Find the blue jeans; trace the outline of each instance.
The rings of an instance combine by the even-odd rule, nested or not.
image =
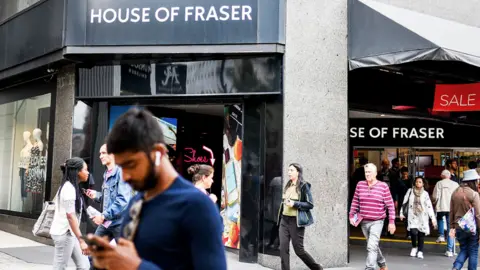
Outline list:
[[[439,235],[444,236],[445,236],[446,240],[447,240],[447,251],[453,252],[454,239],[450,237],[449,236],[450,227],[449,212],[438,212],[437,215],[437,221],[439,233]],[[445,234],[445,225],[443,221],[443,217],[445,216],[446,222],[447,223],[446,226],[447,230],[446,237]]]
[[[119,237],[120,239],[121,229],[121,224],[120,224],[113,226],[109,226],[109,228],[105,228],[105,227],[101,225],[97,227],[95,234],[96,235],[101,237],[106,236],[108,236],[110,240],[115,239],[115,240],[118,244]]]
[[[475,236],[460,229],[456,229],[456,237],[460,244],[460,251],[453,265],[454,269],[461,269],[468,258],[468,270],[477,270],[478,260],[479,239],[478,232]]]

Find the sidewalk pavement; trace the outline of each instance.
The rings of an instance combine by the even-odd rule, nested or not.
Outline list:
[[[22,269],[51,270],[52,266],[53,252],[53,247],[23,238],[15,235],[0,231],[0,262],[0,270]],[[454,258],[449,258],[437,253],[425,253],[425,259],[421,260],[409,257],[410,250],[402,249],[382,249],[383,253],[387,259],[387,262],[390,269],[407,269],[412,270],[435,269],[451,269]],[[335,270],[353,270],[364,269],[366,253],[365,247],[357,246],[351,246],[350,253],[350,265],[346,268],[335,268]],[[242,263],[238,261],[238,255],[227,251],[228,270],[268,270],[268,268],[255,264]],[[75,269],[73,262],[70,261],[68,270]]]
[[[0,270],[13,270],[11,269],[26,270],[32,269],[39,270],[52,270],[53,251],[53,247],[14,235],[6,232],[0,231],[0,258]],[[238,255],[228,252],[227,251],[228,270],[267,270],[269,269],[256,264],[242,263],[238,261]],[[74,270],[75,267],[71,259],[67,270]]]

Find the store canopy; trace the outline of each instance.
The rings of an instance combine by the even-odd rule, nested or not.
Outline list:
[[[349,70],[360,68],[402,64],[418,61],[430,60],[445,61],[460,61],[480,68],[480,28],[469,26],[456,22],[385,4],[370,0],[351,0],[349,10],[349,25],[348,33],[349,43]]]

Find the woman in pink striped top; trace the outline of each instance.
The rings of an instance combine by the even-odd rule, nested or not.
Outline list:
[[[365,175],[366,181],[360,181],[357,185],[354,195],[349,216],[350,222],[353,226],[357,226],[361,224],[362,231],[367,241],[367,249],[366,270],[374,270],[377,264],[383,270],[388,270],[385,259],[379,247],[380,238],[383,228],[384,219],[386,218],[386,208],[389,212],[389,221],[388,230],[393,235],[396,229],[395,224],[395,209],[393,200],[389,188],[387,184],[376,179],[377,169],[374,164],[369,163],[364,166],[365,170]]]

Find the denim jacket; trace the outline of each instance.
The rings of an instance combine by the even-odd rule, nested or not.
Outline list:
[[[102,186],[102,192],[97,192],[97,195],[94,200],[100,203],[103,198],[103,214],[106,220],[112,221],[111,227],[122,223],[122,212],[126,209],[131,198],[132,192],[131,187],[127,183],[123,181],[121,167],[115,166],[111,174],[107,177],[107,172],[104,173],[104,182]]]
[[[313,216],[310,210],[314,208],[313,199],[310,188],[311,188],[311,184],[305,181],[300,181],[299,186],[300,184],[300,192],[299,201],[295,201],[293,207],[297,209],[297,227],[305,227],[313,224],[314,222]],[[278,224],[280,223],[284,205],[282,201],[278,214]],[[292,183],[290,179],[286,185],[285,190],[289,188]]]

